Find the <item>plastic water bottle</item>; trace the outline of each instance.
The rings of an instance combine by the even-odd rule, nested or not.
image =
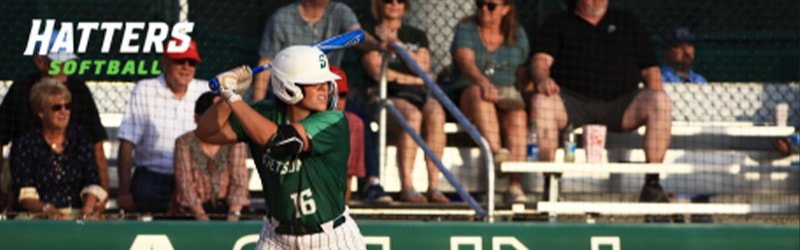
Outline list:
[[[539,143],[537,130],[535,121],[531,121],[530,124],[529,137],[528,135],[526,150],[526,158],[528,162],[534,162],[538,161],[539,151]]]
[[[574,139],[574,135],[572,131],[573,127],[570,123],[564,132],[564,138],[563,142],[564,152],[564,162],[567,163],[571,163],[575,161],[575,159],[576,143]]]

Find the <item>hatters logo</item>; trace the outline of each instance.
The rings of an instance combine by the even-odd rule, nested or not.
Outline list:
[[[28,56],[37,55],[48,56],[51,60],[49,74],[56,74],[63,73],[67,75],[99,74],[116,75],[156,75],[161,74],[158,60],[147,61],[147,60],[82,59],[78,63],[76,54],[85,53],[90,45],[90,38],[94,36],[103,36],[100,53],[104,54],[115,53],[121,54],[164,53],[164,41],[174,36],[179,42],[169,41],[166,50],[171,53],[179,53],[188,50],[192,39],[187,35],[194,29],[194,22],[180,22],[170,26],[163,22],[60,22],[60,29],[54,29],[56,19],[33,19],[27,44],[22,55]],[[112,53],[112,42],[119,37],[121,32],[121,39],[118,47]]]

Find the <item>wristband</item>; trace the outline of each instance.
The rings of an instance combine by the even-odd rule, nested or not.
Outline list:
[[[239,211],[230,211],[229,210],[228,215],[232,216],[239,217],[241,216],[241,212]]]
[[[242,100],[241,96],[237,94],[234,94],[228,98],[227,101],[230,105],[231,104],[237,101],[241,101]]]

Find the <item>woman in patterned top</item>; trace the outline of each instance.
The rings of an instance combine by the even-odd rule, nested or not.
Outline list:
[[[41,126],[18,138],[12,147],[10,155],[10,168],[13,179],[14,192],[18,195],[19,206],[26,211],[36,213],[38,215],[21,214],[20,218],[72,219],[77,218],[92,220],[99,219],[100,206],[107,197],[107,193],[100,185],[100,180],[91,137],[82,127],[68,126],[71,110],[71,94],[65,86],[53,78],[44,78],[32,87],[30,99],[31,107],[41,120]]]
[[[237,221],[241,215],[241,208],[249,204],[248,176],[246,164],[246,148],[244,143],[220,145],[201,142],[193,130],[176,139],[175,158],[176,198],[181,207],[190,210],[197,220],[209,220],[209,214],[214,215],[222,214],[229,221]],[[195,105],[195,121],[213,104],[219,100],[219,96],[211,92],[207,92],[199,97]]]

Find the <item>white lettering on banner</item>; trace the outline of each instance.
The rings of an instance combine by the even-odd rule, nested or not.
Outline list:
[[[591,250],[599,250],[601,245],[610,245],[612,248],[612,250],[621,250],[620,238],[617,236],[592,236],[590,240],[591,244]]]
[[[166,48],[170,52],[182,52],[187,50],[190,45],[191,38],[188,34],[192,32],[194,27],[194,22],[183,22],[175,23],[170,32],[170,26],[163,22],[77,22],[77,26],[74,22],[60,22],[60,28],[50,52],[46,50],[50,47],[50,37],[56,23],[55,19],[41,19],[33,19],[26,48],[22,54],[27,56],[36,55],[44,55],[51,52],[56,52],[83,53],[87,51],[89,40],[94,31],[103,33],[103,42],[101,46],[101,53],[109,53],[116,33],[121,30],[122,36],[118,53],[128,54],[147,53],[154,51],[159,54],[163,52],[162,42],[170,35],[181,41],[179,46],[176,41],[170,41]],[[41,44],[38,51],[34,51],[37,43]],[[78,43],[77,51],[75,49],[76,38]],[[81,35],[74,30],[76,26]],[[144,38],[139,37],[143,34]]]
[[[137,235],[132,244],[129,250],[149,250],[153,249],[164,250],[175,250],[171,243],[167,235],[148,235]]]
[[[242,250],[246,245],[251,244],[257,244],[257,243],[259,239],[259,235],[257,234],[250,234],[239,238],[235,243],[232,249],[233,250]]]
[[[381,250],[391,250],[391,238],[387,236],[364,236],[364,241],[366,245],[379,245]]]
[[[174,250],[169,238],[167,235],[154,235],[142,234],[136,236],[130,248],[132,250],[148,250],[152,249],[163,250]],[[482,236],[450,236],[450,250],[457,250],[462,246],[471,247],[475,250],[483,250],[483,244]],[[492,250],[501,250],[504,246],[519,250],[528,250],[528,248],[515,237],[511,236],[491,236]],[[621,250],[621,240],[619,236],[592,236],[590,239],[590,250],[600,250],[600,246],[611,246],[611,250]],[[367,246],[379,246],[381,250],[391,250],[391,236],[364,236],[364,241]],[[231,250],[243,250],[246,246],[257,243],[259,239],[259,234],[248,234],[238,238],[234,244]]]
[[[450,249],[453,250],[458,250],[460,245],[472,245],[474,250],[482,250],[482,238],[479,236],[453,236],[451,237],[450,238]]]
[[[492,237],[492,249],[495,250],[500,250],[502,246],[506,245],[507,246],[511,246],[515,249],[522,250],[528,250],[528,248],[514,237],[508,236],[500,236],[496,237]]]

